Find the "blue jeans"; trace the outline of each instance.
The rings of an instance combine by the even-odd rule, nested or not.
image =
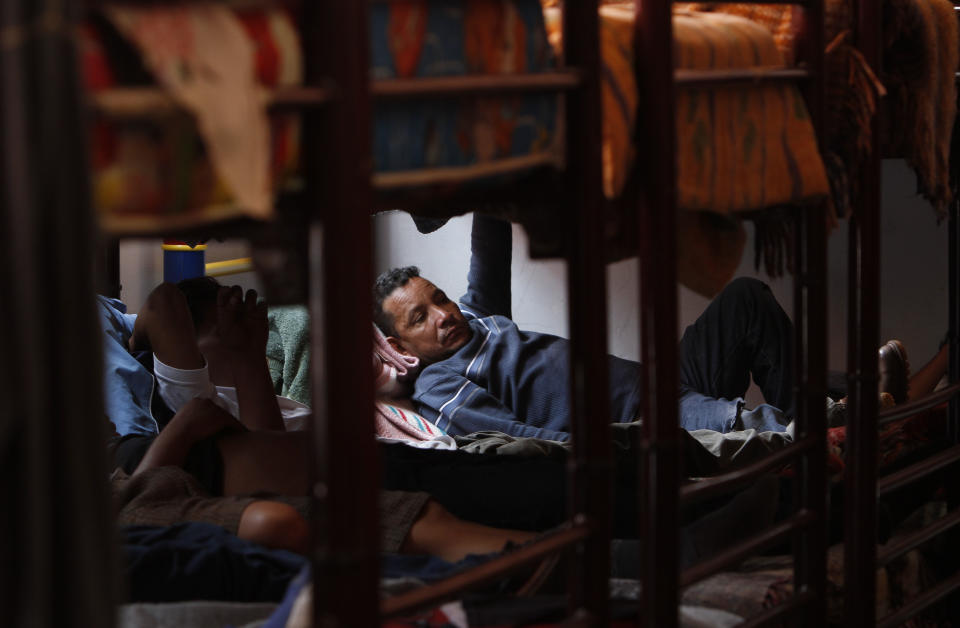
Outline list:
[[[736,429],[756,429],[760,431],[784,431],[794,413],[793,390],[793,328],[791,322],[766,284],[756,279],[738,278],[730,283],[711,303],[700,317],[686,329],[680,343],[680,385],[679,418],[680,427],[688,430],[703,429],[726,432]],[[743,397],[750,383],[751,375],[760,388],[767,403],[752,410],[745,410]]]

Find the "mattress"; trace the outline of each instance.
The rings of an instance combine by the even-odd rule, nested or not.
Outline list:
[[[800,204],[828,195],[828,185],[812,124],[798,88],[793,84],[743,85],[678,89],[676,97],[678,208],[690,211],[707,211],[724,214],[783,205]],[[657,98],[655,94],[639,96],[635,77],[633,37],[634,11],[633,2],[607,4],[601,7],[601,30],[603,90],[604,186],[607,197],[619,196],[628,179],[635,149],[632,140],[643,98]],[[784,59],[770,31],[752,20],[725,14],[674,10],[674,67],[684,70],[764,68],[784,66]],[[560,12],[554,9],[546,9],[551,38],[559,46]]]
[[[236,215],[271,216],[274,192],[297,184],[299,152],[297,119],[288,115],[267,117],[264,107],[245,104],[263,99],[264,89],[300,84],[303,77],[303,58],[294,21],[284,9],[233,12],[222,7],[126,7],[109,9],[108,20],[83,26],[80,43],[88,90],[157,82],[193,115],[96,123],[91,144],[95,199],[106,229],[113,231],[161,231]],[[798,90],[792,85],[742,86],[679,90],[677,105],[679,206],[683,209],[727,214],[778,205],[804,203],[827,195],[827,183],[809,118]],[[375,185],[386,190],[439,184],[484,187],[503,185],[544,166],[562,168],[561,105],[556,95],[526,95],[377,102],[372,129]],[[559,14],[534,0],[479,0],[432,2],[415,0],[371,5],[371,75],[374,80],[552,71],[561,48]],[[604,191],[609,198],[620,196],[633,166],[633,138],[640,98],[635,78],[631,6],[608,5],[601,8]],[[783,59],[768,30],[746,19],[730,15],[678,11],[674,18],[677,68],[689,69],[782,66]],[[229,76],[230,85],[204,84],[210,66]],[[129,71],[129,57],[141,57],[144,66]],[[223,50],[240,51],[227,58]]]

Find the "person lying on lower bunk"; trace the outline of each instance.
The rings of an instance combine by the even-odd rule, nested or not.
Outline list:
[[[467,292],[457,304],[412,266],[386,271],[377,278],[374,288],[374,320],[397,352],[418,361],[422,369],[413,384],[413,399],[419,412],[452,436],[490,429],[512,435],[563,441],[569,439],[569,341],[553,335],[523,331],[511,319],[510,263],[511,225],[475,213],[473,221],[472,250]],[[767,285],[756,279],[740,278],[731,282],[684,333],[679,346],[679,427],[688,430],[709,430],[724,433],[736,430],[787,431],[794,416],[792,324]],[[631,422],[640,418],[642,367],[638,362],[608,356],[611,422]],[[900,374],[900,378],[886,380],[883,385],[905,390],[906,362],[896,353],[888,352],[880,357]],[[752,376],[761,389],[766,403],[749,410],[743,401]]]
[[[250,431],[208,398],[186,402],[159,435],[130,435],[112,440],[110,450],[117,467],[111,477],[120,525],[168,525],[189,520],[217,524],[240,537],[273,548],[308,552],[310,507],[309,432]],[[380,499],[382,552],[427,555],[455,563],[470,554],[495,554],[532,540],[538,534],[562,523],[566,515],[566,461],[559,457],[482,456],[459,451],[422,450],[392,443],[380,445],[385,471]],[[773,518],[778,488],[776,478],[766,477],[720,506],[688,513],[686,525],[681,529],[679,557],[685,567],[757,532]],[[635,537],[637,528],[635,463],[624,462],[618,469],[613,534],[622,537]],[[615,576],[636,577],[639,548],[635,540],[618,540],[611,547]]]
[[[151,292],[137,316],[129,341],[130,352],[151,351],[153,355],[153,369],[159,396],[174,413],[194,397],[211,398],[251,430],[284,430],[288,427],[299,428],[311,411],[307,406],[275,394],[266,359],[267,327],[266,303],[258,303],[256,290],[248,290],[245,295],[239,286],[226,287],[209,277],[201,277],[174,284],[162,283]]]

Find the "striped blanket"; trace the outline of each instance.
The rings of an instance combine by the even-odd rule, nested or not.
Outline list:
[[[960,61],[960,38],[953,3],[948,0],[882,0],[882,85],[853,46],[854,14],[849,0],[828,0],[825,5],[826,67],[826,159],[838,161],[846,172],[841,173],[855,186],[856,172],[864,155],[872,146],[870,120],[883,96],[888,93],[891,107],[881,134],[885,154],[903,157],[917,173],[919,190],[942,218],[952,197],[949,179],[950,140],[956,113],[957,92],[954,77]],[[762,24],[773,32],[777,47],[789,62],[797,56],[796,43],[803,12],[799,8],[789,6],[730,4],[693,4],[686,7],[704,11],[719,11],[748,18]],[[841,215],[849,204],[847,183],[834,184],[834,200]]]
[[[803,203],[828,195],[826,175],[818,153],[815,135],[798,89],[790,85],[751,86],[750,85],[679,90],[677,97],[678,204],[681,209],[726,214],[780,205]],[[629,175],[634,148],[632,141],[639,101],[633,58],[633,2],[601,6],[601,36],[603,71],[604,184],[607,197],[619,196]],[[782,66],[784,61],[769,30],[752,21],[724,14],[674,11],[675,66],[679,69],[699,70]],[[560,45],[560,12],[554,9],[545,10],[551,42]]]

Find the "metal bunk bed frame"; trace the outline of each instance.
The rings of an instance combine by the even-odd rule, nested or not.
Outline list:
[[[950,207],[949,224],[948,280],[949,298],[948,324],[950,344],[949,388],[884,412],[878,412],[877,390],[878,372],[875,347],[879,345],[880,289],[880,170],[881,148],[875,140],[860,177],[860,193],[850,225],[849,260],[848,380],[849,390],[848,440],[846,478],[844,577],[845,584],[844,623],[849,626],[897,626],[960,589],[960,571],[949,577],[896,611],[884,617],[876,618],[876,569],[924,542],[955,528],[960,521],[959,499],[955,487],[948,490],[948,505],[953,509],[944,517],[879,550],[877,546],[877,501],[881,496],[960,462],[960,358],[960,203],[956,199]],[[947,425],[948,448],[896,472],[878,478],[877,423],[907,416],[933,407],[949,401]],[[879,3],[857,2],[858,49],[871,67],[881,69],[881,17]],[[878,138],[879,111],[872,122],[872,137]]]
[[[604,367],[606,352],[606,302],[601,221],[599,59],[597,1],[567,2],[564,18],[565,68],[533,81],[472,77],[369,83],[367,64],[367,2],[302,2],[302,25],[308,61],[306,95],[300,93],[289,106],[304,108],[306,196],[310,209],[309,302],[313,312],[313,381],[316,418],[316,478],[329,519],[315,529],[314,574],[315,624],[374,625],[384,616],[392,616],[452,597],[461,585],[481,582],[568,545],[576,545],[576,569],[571,569],[569,607],[574,625],[607,625],[610,616],[607,596],[610,448],[607,436],[607,378]],[[379,469],[370,412],[357,411],[373,404],[368,362],[372,244],[369,217],[375,191],[371,182],[370,123],[373,104],[379,99],[504,93],[536,89],[567,93],[568,185],[565,196],[569,273],[574,453],[570,466],[573,485],[569,527],[543,541],[450,581],[382,602],[377,594]],[[794,538],[796,596],[783,605],[747,622],[750,626],[770,622],[797,611],[812,625],[825,617],[825,486],[823,397],[825,392],[825,220],[821,211],[805,211],[798,227],[796,295],[798,442],[782,453],[740,472],[681,487],[677,437],[676,280],[674,264],[656,265],[654,261],[675,258],[676,222],[674,179],[675,142],[672,83],[678,87],[745,81],[801,80],[806,101],[819,132],[823,99],[823,0],[800,1],[807,17],[801,44],[806,67],[765,72],[673,73],[671,58],[671,6],[664,0],[637,1],[636,37],[641,94],[658,94],[646,100],[637,138],[658,158],[636,165],[640,178],[641,318],[647,397],[643,472],[647,485],[640,496],[647,516],[641,531],[645,539],[643,624],[650,626],[676,626],[679,589],[776,541]],[[680,575],[675,564],[680,500],[694,500],[733,488],[791,459],[798,469],[797,512],[790,520]],[[115,256],[107,255],[108,266],[115,272]]]
[[[673,83],[674,89],[755,79],[735,73],[690,77],[672,70],[671,3],[660,0],[638,1],[636,28],[638,80],[641,94],[657,94],[642,103],[639,144],[656,157],[636,166],[641,178],[641,303],[643,354],[647,380],[645,489],[642,503],[647,516],[642,533],[647,542],[643,565],[644,602],[642,613],[645,626],[677,626],[678,590],[777,542],[793,537],[795,594],[792,599],[747,621],[744,625],[764,625],[784,619],[789,614],[803,625],[815,625],[825,622],[825,533],[826,519],[825,468],[825,436],[826,310],[825,219],[823,208],[807,210],[797,217],[795,279],[797,442],[751,467],[679,488],[680,464],[677,439],[676,278],[673,264],[657,264],[657,260],[676,259],[676,188],[662,183],[676,180],[674,165],[675,148]],[[675,569],[679,504],[727,491],[791,460],[797,470],[793,517],[680,574]],[[823,101],[823,0],[795,2],[804,8],[805,22],[799,46],[806,67],[772,72],[768,80],[799,80],[818,136],[822,137]]]

